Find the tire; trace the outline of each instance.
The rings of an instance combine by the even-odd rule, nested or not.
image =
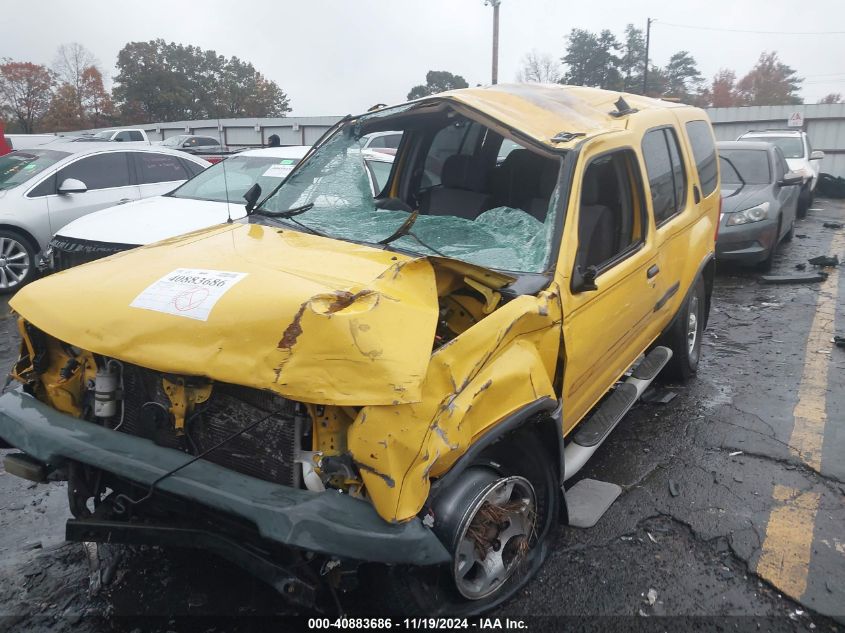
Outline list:
[[[705,318],[706,300],[704,282],[699,276],[694,283],[676,318],[661,338],[661,344],[669,347],[674,354],[661,373],[662,377],[673,381],[686,382],[696,373],[700,357],[701,343]],[[691,331],[694,317],[694,327]]]
[[[404,566],[374,566],[367,575],[377,588],[366,597],[379,603],[374,606],[380,612],[389,612],[395,615],[437,615],[467,617],[483,613],[505,602],[521,589],[537,572],[545,560],[559,511],[558,466],[553,464],[548,452],[534,435],[523,432],[509,436],[491,447],[446,490],[440,491],[432,504],[436,522],[433,529],[455,558],[452,563],[432,568]],[[479,562],[477,546],[466,546],[472,541],[466,536],[467,528],[485,524],[475,522],[482,518],[484,505],[475,505],[489,493],[507,489],[507,485],[513,483],[511,499],[520,499],[527,488],[526,481],[533,492],[535,518],[527,539],[513,536],[497,550],[501,559],[515,561],[500,584],[489,593],[474,589],[473,580],[479,576],[478,586],[483,587],[487,568]],[[515,525],[507,520],[498,525],[494,543]],[[517,537],[529,546],[519,558],[514,555]],[[448,525],[453,517],[459,518],[453,526]],[[374,586],[366,580],[361,586]],[[469,551],[469,560],[463,555]]]
[[[774,243],[772,245],[765,259],[757,264],[757,269],[763,272],[769,272],[772,268],[774,259],[780,240],[781,227],[782,217],[779,220],[776,231]]]
[[[794,217],[791,223],[790,227],[786,234],[784,235],[783,240],[785,242],[790,242],[793,240],[795,233],[795,220]]]
[[[797,205],[797,217],[802,219],[806,217],[809,209],[812,205],[812,201],[814,197],[809,184],[803,186],[799,194]]]
[[[9,230],[0,230],[0,291],[2,295],[13,293],[31,281],[36,276],[35,252],[28,239],[19,233]]]

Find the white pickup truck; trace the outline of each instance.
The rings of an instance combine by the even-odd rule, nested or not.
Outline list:
[[[115,129],[98,132],[92,136],[99,140],[125,142],[144,142],[151,144],[149,139],[145,131],[141,129]]]

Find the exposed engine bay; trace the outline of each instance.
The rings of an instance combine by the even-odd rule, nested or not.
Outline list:
[[[200,377],[168,374],[80,349],[51,337],[21,318],[18,325],[22,336],[21,355],[12,372],[30,394],[59,411],[118,432],[130,434],[265,481],[315,491],[333,488],[363,499],[367,497],[359,468],[347,448],[347,431],[358,415],[361,407],[326,405],[296,401],[271,392]],[[505,301],[502,294],[475,278],[444,267],[437,276],[439,303],[438,321],[432,351],[444,346],[498,308]]]

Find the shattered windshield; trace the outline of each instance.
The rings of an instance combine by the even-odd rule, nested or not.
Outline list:
[[[559,159],[539,157],[545,173],[534,178],[520,178],[515,163],[527,164],[524,160],[496,166],[497,152],[490,155],[491,184],[473,189],[450,173],[451,166],[468,162],[457,158],[476,159],[468,156],[448,157],[442,162],[443,182],[421,188],[421,195],[401,199],[374,200],[372,171],[367,168],[364,143],[356,125],[347,125],[314,153],[262,206],[263,211],[277,213],[313,205],[295,216],[296,222],[330,237],[374,244],[393,235],[414,210],[420,211],[409,233],[391,242],[391,246],[423,255],[440,255],[499,270],[528,273],[545,272],[549,260],[558,204],[556,188]],[[433,199],[448,201],[448,206],[437,207]],[[537,191],[529,190],[524,182],[536,183]],[[483,143],[482,135],[477,135],[478,147]],[[513,183],[520,184],[520,191],[515,193]],[[506,170],[497,176],[495,169]],[[378,182],[378,190],[385,182]]]

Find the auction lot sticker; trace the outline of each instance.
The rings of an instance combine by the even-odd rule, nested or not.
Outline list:
[[[247,273],[221,271],[213,270],[180,268],[169,273],[150,285],[133,300],[130,306],[198,320],[207,321],[211,310],[219,299],[238,282],[245,277]]]

